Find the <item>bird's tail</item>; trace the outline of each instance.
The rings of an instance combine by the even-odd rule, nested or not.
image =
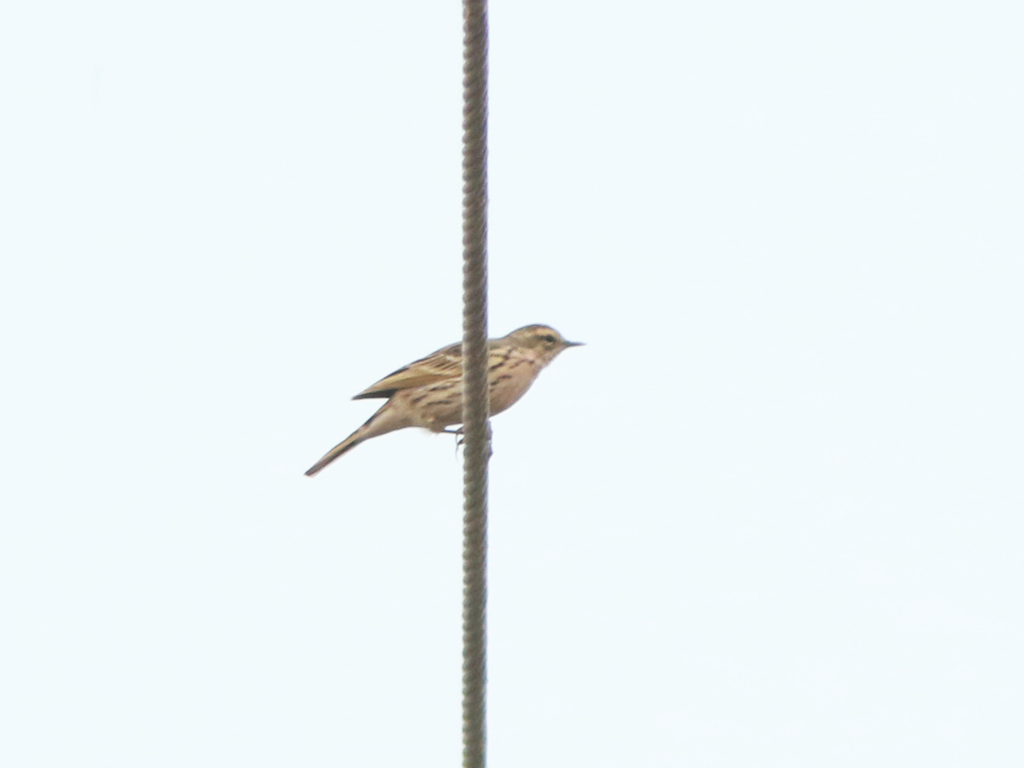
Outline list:
[[[361,426],[344,440],[329,451],[309,469],[304,474],[308,476],[314,476],[332,462],[348,451],[366,440],[408,425],[393,419],[393,411],[389,408],[390,402],[386,403]]]
[[[315,475],[346,452],[362,442],[366,439],[365,425],[357,430],[343,441],[334,447],[329,451],[309,469],[304,474],[311,477]]]

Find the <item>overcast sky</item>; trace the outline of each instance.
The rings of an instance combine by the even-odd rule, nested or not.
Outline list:
[[[543,322],[588,345],[562,354],[518,405],[495,419],[491,476],[489,765],[512,766],[992,766],[1024,763],[1024,563],[1024,308],[1024,57],[1017,3],[495,3],[491,10],[490,325],[493,335]],[[302,472],[375,409],[350,397],[394,369],[461,336],[461,7],[451,2],[203,2],[8,3],[0,13],[0,343],[0,765],[29,767],[452,766],[460,761],[461,462],[451,438],[408,429],[362,445],[311,480]]]

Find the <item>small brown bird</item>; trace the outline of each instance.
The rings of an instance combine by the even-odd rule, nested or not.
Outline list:
[[[407,427],[419,427],[442,433],[446,427],[462,423],[462,344],[456,343],[437,351],[398,370],[356,395],[353,399],[387,398],[387,402],[357,430],[327,453],[304,474],[312,476],[349,450],[365,440]],[[528,325],[501,338],[489,340],[488,371],[490,414],[494,415],[507,409],[521,398],[533,383],[540,371],[565,349],[582,343],[566,341],[555,329],[542,325]]]

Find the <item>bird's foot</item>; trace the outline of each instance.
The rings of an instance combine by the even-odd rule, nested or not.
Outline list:
[[[464,429],[460,426],[459,428],[454,430],[448,429],[442,430],[443,433],[455,435],[457,436],[455,448],[457,455],[458,449],[465,442]]]

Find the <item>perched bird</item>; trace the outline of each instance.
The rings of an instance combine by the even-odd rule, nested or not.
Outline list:
[[[353,399],[387,398],[387,402],[357,430],[327,453],[304,474],[313,476],[350,449],[368,439],[407,427],[419,427],[442,433],[446,427],[462,423],[462,344],[456,343],[437,351],[398,370],[356,395]],[[542,325],[528,325],[501,338],[489,340],[488,371],[490,414],[494,415],[507,409],[521,398],[533,383],[540,371],[565,349],[582,343],[566,341],[555,329]]]

